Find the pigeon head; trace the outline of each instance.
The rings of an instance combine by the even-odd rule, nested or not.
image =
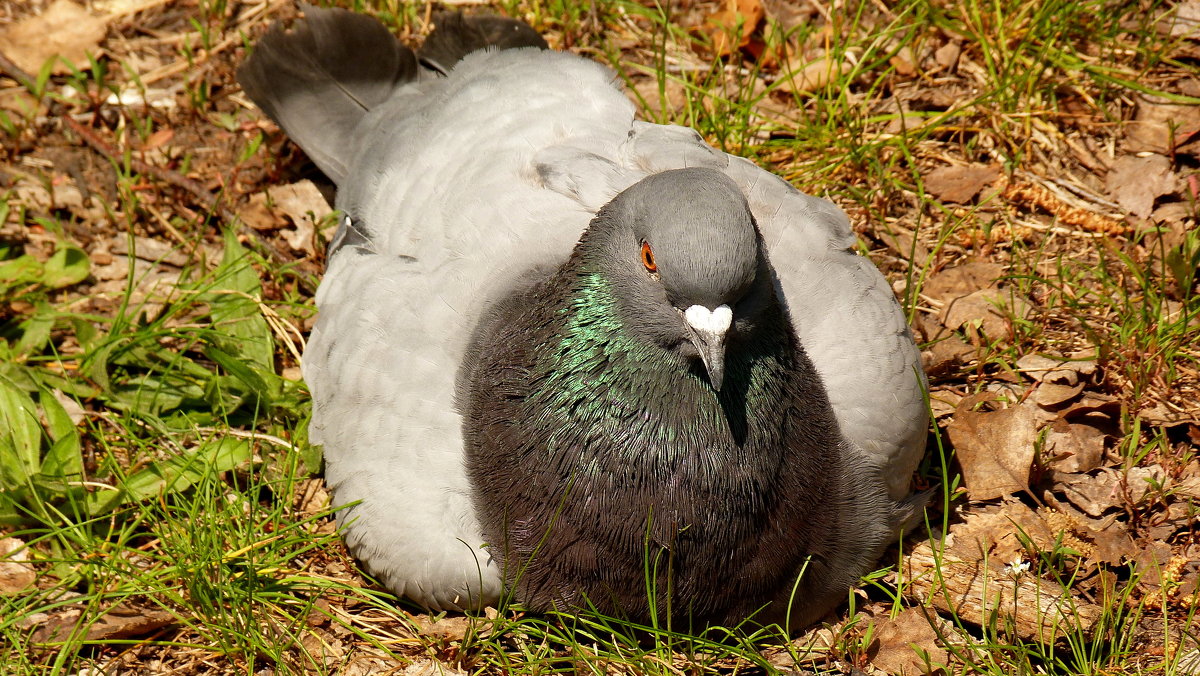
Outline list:
[[[749,328],[774,293],[756,225],[744,195],[732,180],[719,171],[703,168],[688,168],[650,175],[622,192],[600,211],[582,245],[592,248],[601,270],[614,287],[625,326],[635,334],[681,356],[700,359],[714,389],[720,390],[724,379],[725,354],[733,335]]]

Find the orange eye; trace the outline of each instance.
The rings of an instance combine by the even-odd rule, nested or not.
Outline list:
[[[642,242],[641,249],[641,259],[644,266],[648,272],[655,273],[657,268],[654,256],[650,246],[647,242]]]

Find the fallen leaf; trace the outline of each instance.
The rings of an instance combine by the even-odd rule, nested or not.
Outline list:
[[[449,615],[435,619],[429,615],[423,614],[413,614],[410,618],[422,637],[436,637],[446,640],[456,641],[464,638],[472,626],[473,618],[463,615]]]
[[[1073,386],[1069,385],[1064,385],[1048,382],[1039,383],[1033,391],[1033,398],[1039,406],[1049,408],[1058,406],[1073,399],[1081,393],[1085,384],[1081,382]]]
[[[933,171],[924,178],[925,189],[942,201],[963,204],[970,202],[985,188],[997,180],[1001,174],[997,168],[976,164],[941,167]]]
[[[1080,382],[1080,375],[1089,375],[1095,372],[1096,367],[1094,356],[1088,354],[1088,358],[1067,358],[1037,354],[1027,354],[1017,360],[1016,365],[1021,373],[1038,382],[1047,382],[1073,386]]]
[[[903,569],[907,583],[905,595],[977,624],[1011,626],[1018,636],[1043,638],[1067,627],[1078,627],[1087,632],[1100,618],[1103,609],[1075,596],[1057,583],[1040,577],[1028,566],[1029,553],[1025,541],[1044,551],[1056,541],[1056,533],[1041,516],[1017,500],[1009,500],[998,506],[972,510],[965,513],[963,522],[952,525],[943,543],[935,539],[917,544],[904,560]]]
[[[760,0],[726,0],[721,9],[709,16],[705,23],[705,28],[711,39],[714,53],[719,56],[727,56],[747,45],[753,33],[763,19],[764,11]]]
[[[771,20],[778,23],[779,28],[783,34],[789,33],[794,29],[811,21],[817,12],[816,8],[808,3],[798,3],[787,0],[761,0],[765,16]]]
[[[1123,476],[1117,469],[1101,468],[1094,474],[1077,474],[1064,477],[1055,485],[1055,489],[1061,491],[1070,502],[1090,516],[1097,517],[1112,509],[1138,505],[1156,485],[1162,485],[1166,478],[1164,470],[1158,465],[1130,468]]]
[[[117,237],[112,240],[111,253],[125,255],[132,255],[141,260],[149,262],[162,262],[177,267],[185,267],[189,262],[189,256],[170,243],[161,239],[138,236],[133,236],[133,248],[131,252],[129,239],[125,237]]]
[[[269,187],[266,191],[251,196],[246,206],[237,215],[251,227],[259,231],[279,230],[285,226],[285,218],[292,223],[291,231],[282,233],[294,250],[314,255],[315,228],[332,210],[318,188],[311,181],[303,180],[293,184]]]
[[[1183,142],[1186,136],[1200,128],[1200,106],[1170,103],[1157,97],[1139,96],[1138,107],[1133,120],[1126,123],[1122,149],[1131,153],[1150,152],[1165,155],[1180,151],[1195,153],[1200,152],[1200,144]]]
[[[960,393],[944,387],[930,389],[930,406],[936,418],[943,418],[955,413],[964,398]]]
[[[310,181],[306,179],[296,183],[268,188],[267,193],[276,209],[280,210],[297,225],[305,221],[314,224],[322,219],[331,212],[331,208],[318,188]]]
[[[952,72],[955,68],[962,51],[962,44],[957,41],[949,41],[934,52],[934,58],[936,62],[941,68]]]
[[[671,77],[665,78],[661,83],[657,78],[649,77],[642,77],[634,80],[632,86],[625,91],[634,104],[640,106],[644,104],[648,110],[654,113],[678,113],[686,108],[688,101],[686,89],[678,79]]]
[[[968,344],[955,335],[951,334],[938,339],[931,344],[928,349],[922,352],[922,365],[928,376],[933,377],[945,375],[951,372],[955,367],[966,362],[976,354],[976,348]]]
[[[834,79],[847,73],[852,69],[852,65],[848,62],[821,56],[803,66],[780,73],[776,80],[776,84],[781,90],[793,93],[806,93],[821,89]]]
[[[168,127],[160,129],[151,134],[141,146],[141,150],[145,151],[160,147],[169,142],[174,136],[174,129]]]
[[[1141,547],[1131,559],[1138,577],[1138,584],[1155,587],[1161,584],[1163,568],[1170,562],[1173,554],[1170,544],[1157,540],[1149,539],[1141,542]]]
[[[976,260],[951,268],[946,268],[930,276],[921,289],[922,294],[944,304],[952,300],[986,288],[996,288],[998,280],[1004,275],[1004,267],[996,263]]]
[[[401,672],[395,672],[406,676],[465,676],[466,672],[449,664],[444,663],[431,658],[415,658]]]
[[[1168,14],[1160,23],[1160,29],[1165,29],[1164,32],[1176,38],[1200,39],[1200,0],[1184,0],[1173,7],[1175,11]]]
[[[76,69],[85,70],[90,67],[87,56],[89,52],[96,52],[107,31],[107,17],[93,15],[81,6],[69,0],[56,0],[40,14],[31,15],[15,23],[0,33],[0,44],[4,45],[4,53],[29,74],[37,74],[48,60],[57,56],[73,65]],[[66,74],[71,72],[71,67],[59,60],[52,68],[53,74]]]
[[[318,628],[302,635],[299,642],[308,658],[318,660],[326,667],[333,667],[341,663],[346,653],[345,643],[329,632]]]
[[[175,614],[156,608],[145,608],[122,604],[114,607],[82,629],[82,638],[89,641],[119,640],[145,636],[176,622]],[[77,608],[71,608],[49,616],[37,629],[33,634],[33,642],[42,643],[60,641],[81,631],[79,625],[83,620],[83,613]]]
[[[1008,336],[1011,332],[1010,314],[1018,318],[1027,318],[1033,306],[1021,295],[1007,289],[983,289],[955,299],[942,307],[940,318],[944,325],[952,330],[964,327],[981,330],[989,338],[996,339]]]
[[[1145,422],[1155,427],[1173,427],[1186,424],[1200,424],[1200,409],[1185,410],[1175,406],[1170,406],[1160,400],[1153,407],[1140,409],[1136,415]]]
[[[948,433],[963,471],[964,484],[971,501],[987,500],[1011,494],[1028,488],[1037,437],[1037,414],[1032,404],[1021,404],[1000,410],[987,412],[969,411],[962,405],[948,425]]]
[[[1196,522],[1195,513],[1195,506],[1191,500],[1180,502],[1172,502],[1165,510],[1157,512],[1151,515],[1143,531],[1147,537],[1155,540],[1166,541],[1180,531],[1188,528]]]
[[[875,639],[870,650],[872,666],[896,676],[905,676],[930,673],[938,670],[949,662],[949,654],[941,644],[941,638],[932,623],[938,616],[925,608],[915,607],[906,609],[893,619],[885,617],[875,622]]]
[[[1088,425],[1072,424],[1062,420],[1057,420],[1051,424],[1044,441],[1044,452],[1046,456],[1053,459],[1051,465],[1058,471],[1076,473],[1089,472],[1099,466],[1104,456],[1104,444],[1105,434],[1096,428]]]
[[[80,424],[86,416],[86,412],[75,397],[70,396],[57,389],[51,392],[61,406],[71,422],[76,425]]]
[[[1178,178],[1172,169],[1170,161],[1162,155],[1153,154],[1143,157],[1125,155],[1115,161],[1106,178],[1106,187],[1111,197],[1132,214],[1140,218],[1146,218],[1153,212],[1154,202],[1158,197],[1174,192],[1178,185]]]
[[[28,562],[28,550],[23,540],[11,538],[0,539],[0,594],[18,594],[33,585],[36,580],[36,572]]]
[[[916,318],[914,329],[918,334],[919,342],[925,345],[922,354],[922,364],[929,377],[939,377],[947,374],[959,365],[968,361],[975,356],[976,348],[966,343],[956,334],[945,327],[935,318],[920,313]]]

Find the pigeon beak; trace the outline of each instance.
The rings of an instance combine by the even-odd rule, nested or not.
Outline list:
[[[716,391],[720,391],[723,383],[725,362],[725,344],[726,336],[732,320],[732,312],[728,305],[723,304],[712,310],[701,305],[693,305],[684,312],[684,318],[691,330],[693,343],[698,350],[709,377],[710,382]]]

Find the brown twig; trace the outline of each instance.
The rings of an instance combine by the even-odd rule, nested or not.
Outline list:
[[[10,77],[15,80],[25,88],[31,91],[36,88],[36,79],[31,75],[26,72],[19,66],[5,55],[0,49],[0,72]]]
[[[130,167],[136,172],[150,175],[166,183],[185,190],[198,200],[205,208],[214,213],[227,223],[234,223],[237,217],[223,205],[219,199],[198,182],[171,170],[156,166],[132,157],[128,159]],[[123,153],[100,138],[90,129],[68,115],[63,115],[62,119],[87,145],[100,154],[113,161],[123,161]]]

